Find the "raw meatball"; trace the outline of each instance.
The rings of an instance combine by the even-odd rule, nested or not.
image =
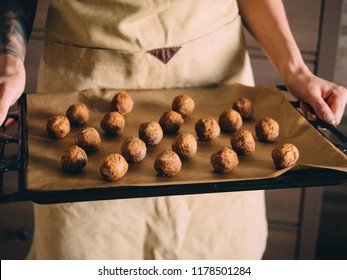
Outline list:
[[[67,117],[72,125],[79,126],[84,124],[88,122],[89,118],[89,111],[87,107],[84,103],[74,103],[67,109],[66,114]]]
[[[286,143],[275,147],[272,151],[272,158],[275,165],[277,169],[281,169],[286,168],[292,166],[296,163],[299,158],[299,152],[296,146],[290,143]]]
[[[222,131],[229,132],[234,132],[239,129],[242,125],[242,117],[236,110],[230,109],[223,112],[222,113],[219,118],[219,125]]]
[[[186,95],[179,95],[175,97],[172,104],[172,110],[177,112],[181,114],[184,117],[191,115],[195,107],[195,103],[193,99],[190,97]]]
[[[195,155],[195,154],[197,150],[197,142],[196,137],[189,133],[180,133],[175,139],[172,145],[172,150],[178,154],[180,158],[190,158]]]
[[[76,173],[81,171],[86,165],[88,161],[85,151],[76,145],[74,145],[68,149],[64,152],[61,158],[61,163],[63,170],[69,173]]]
[[[159,121],[159,123],[165,133],[169,133],[173,134],[177,132],[180,128],[183,125],[184,121],[181,115],[178,113],[174,111],[170,111],[168,112],[164,112]]]
[[[154,163],[154,167],[158,174],[162,176],[172,176],[177,174],[181,169],[182,164],[180,159],[178,155],[175,152],[171,151],[164,151],[157,156]]]
[[[229,172],[236,167],[239,163],[238,157],[236,153],[231,149],[225,147],[211,155],[211,159],[210,162],[215,172],[220,173],[225,173]]]
[[[247,155],[255,151],[255,142],[253,137],[250,131],[246,130],[238,130],[231,138],[231,145],[238,155]]]
[[[210,117],[206,117],[208,118],[203,118],[199,119],[195,125],[195,130],[197,135],[200,140],[204,141],[213,139],[219,136],[220,134],[220,128],[217,122],[214,118]]]
[[[133,99],[129,96],[127,92],[123,91],[121,91],[114,96],[111,102],[111,111],[115,111],[121,113],[119,114],[125,115],[131,112],[133,107],[134,103]]]
[[[101,141],[100,136],[96,129],[91,127],[87,127],[80,131],[75,138],[75,140],[76,144],[85,150],[91,152],[99,149],[101,144]]]
[[[163,137],[163,131],[159,123],[151,121],[151,122],[142,123],[139,128],[139,138],[147,145],[153,146],[159,144]]]
[[[49,136],[49,137],[59,139],[64,138],[70,131],[70,123],[66,116],[54,116],[50,118],[49,119],[47,123],[47,132]]]
[[[128,169],[128,164],[124,158],[124,157],[117,153],[114,153],[107,155],[102,161],[99,168],[101,174],[105,181],[114,181],[118,180],[123,177],[126,173]]]
[[[111,113],[106,113],[100,123],[101,127],[107,134],[114,135],[121,133],[125,125],[125,121],[124,116],[117,112],[109,112]]]
[[[260,141],[267,142],[274,142],[277,138],[279,135],[279,126],[277,122],[273,119],[271,118],[265,118],[260,120],[256,123],[255,128],[256,134]]]
[[[246,98],[240,98],[234,102],[232,108],[237,111],[239,112],[243,119],[251,119],[254,113],[253,105],[251,101],[252,100],[250,100]]]
[[[122,156],[126,159],[127,162],[131,163],[135,163],[140,161],[144,159],[145,158],[147,149],[145,143],[140,139],[136,137],[127,137],[123,142],[121,146],[121,152]]]

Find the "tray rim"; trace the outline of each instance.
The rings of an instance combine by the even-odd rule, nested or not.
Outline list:
[[[0,203],[23,201],[32,201],[39,204],[64,203],[69,202],[96,201],[101,200],[151,197],[215,193],[242,191],[267,190],[274,189],[302,188],[340,185],[347,182],[347,172],[325,169],[304,169],[289,171],[277,177],[258,180],[249,180],[235,181],[182,184],[178,185],[174,184],[151,186],[122,186],[82,189],[51,191],[31,191],[27,189],[23,189],[13,194],[5,195],[0,195]]]
[[[27,188],[28,143],[27,118],[27,93],[23,93],[18,102],[19,109],[21,113],[19,120],[21,129],[20,142],[20,153],[18,165],[18,191],[10,194],[4,194],[1,188],[0,197],[0,203],[5,203],[19,201],[32,201],[36,203],[43,204],[72,202],[134,198],[197,194],[226,192],[293,188],[298,188],[340,185],[347,182],[347,172],[328,169],[318,168],[298,170],[291,170],[275,178],[234,181],[212,182],[184,184],[171,184],[148,186],[115,186],[68,190],[48,191],[34,191]],[[320,127],[330,129],[320,122],[316,122],[308,121],[318,132]],[[286,90],[284,86],[275,86],[282,92]],[[292,105],[298,109],[298,101],[292,102]],[[8,168],[2,168],[1,178],[3,173],[8,171]],[[345,155],[347,152],[335,144]],[[327,138],[323,133],[320,134]],[[136,192],[133,191],[136,187]]]

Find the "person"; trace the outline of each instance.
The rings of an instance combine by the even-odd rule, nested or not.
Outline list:
[[[80,90],[93,87],[135,89],[145,89],[204,86],[214,83],[231,83],[238,82],[248,85],[254,85],[253,78],[242,32],[242,21],[258,42],[290,91],[305,103],[309,104],[322,120],[336,125],[340,123],[347,100],[347,92],[345,88],[315,76],[305,64],[288,25],[282,1],[274,0],[223,0],[219,1],[205,0],[178,1],[76,0],[52,0],[47,18],[46,29],[46,42],[39,73],[38,90],[44,92]],[[29,258],[44,259],[260,259],[266,247],[267,229],[263,190],[231,193],[165,197],[42,205],[34,205],[35,229],[33,242]],[[0,0],[1,31],[0,66],[0,122],[3,122],[9,106],[15,102],[23,91],[25,82],[24,55],[34,17],[36,0]]]

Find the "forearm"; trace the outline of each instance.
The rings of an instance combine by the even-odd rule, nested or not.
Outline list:
[[[288,76],[308,70],[303,60],[299,49],[293,37],[289,27],[285,11],[281,0],[238,0],[240,13],[247,28],[258,42],[278,72],[285,81]]]
[[[27,43],[29,39],[31,33],[36,11],[37,0],[0,0],[0,55],[12,55],[19,58],[23,61],[25,56],[26,48]]]
[[[313,75],[304,62],[299,49],[290,30],[283,4],[281,0],[237,0],[239,5],[240,13],[246,26],[250,32],[258,42],[282,78],[290,92],[296,96],[302,101],[312,106],[319,118],[331,124],[338,124],[342,118],[347,100],[347,89]]]

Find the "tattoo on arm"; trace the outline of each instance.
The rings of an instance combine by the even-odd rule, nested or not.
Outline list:
[[[6,54],[10,54],[20,58],[20,59],[24,60],[26,45],[29,39],[31,32],[36,10],[37,0],[0,0],[0,55]]]

